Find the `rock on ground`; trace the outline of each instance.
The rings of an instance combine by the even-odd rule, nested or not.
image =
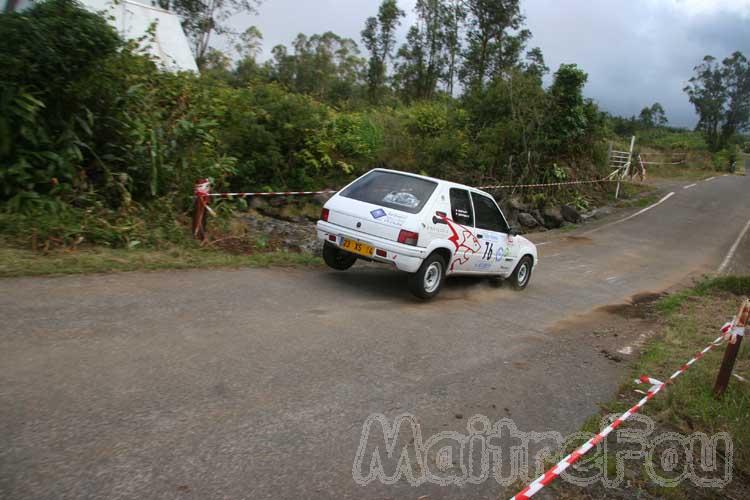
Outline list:
[[[237,216],[248,227],[250,234],[257,239],[264,238],[277,242],[284,250],[306,252],[316,254],[322,250],[322,242],[317,239],[315,224],[301,218],[294,222],[278,219],[253,212],[247,212]]]
[[[582,219],[580,214],[577,209],[569,205],[563,205],[560,210],[561,210],[561,214],[565,221],[575,224],[579,223]]]
[[[544,225],[548,228],[552,229],[561,227],[564,222],[564,219],[559,208],[546,208],[542,213],[544,221]]]
[[[518,214],[518,220],[523,227],[528,228],[534,228],[539,226],[539,222],[529,213],[522,212]]]

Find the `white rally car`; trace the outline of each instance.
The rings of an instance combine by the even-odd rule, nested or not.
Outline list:
[[[508,279],[516,289],[525,289],[538,260],[536,245],[512,231],[492,196],[480,190],[463,185],[419,175],[383,169],[374,169],[356,180],[334,195],[325,205],[317,225],[318,238],[324,240],[323,257],[328,266],[337,270],[347,270],[359,259],[390,264],[410,274],[409,284],[413,294],[425,299],[434,297],[439,291],[446,277],[454,275],[485,275]]]

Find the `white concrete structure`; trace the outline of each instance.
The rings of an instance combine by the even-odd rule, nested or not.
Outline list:
[[[147,51],[159,61],[165,70],[172,71],[198,71],[189,43],[180,23],[179,17],[175,14],[166,10],[133,0],[78,0],[91,11],[104,13],[108,20],[123,38],[129,40],[143,38],[152,24],[156,24],[155,36],[152,40],[147,39],[143,44]],[[0,0],[0,11],[4,12],[8,10],[21,10],[32,5],[35,0]]]

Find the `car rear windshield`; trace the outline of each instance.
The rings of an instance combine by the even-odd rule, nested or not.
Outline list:
[[[352,199],[391,208],[413,214],[419,213],[436,188],[438,183],[428,180],[392,172],[374,171],[360,179],[341,192],[341,196]]]

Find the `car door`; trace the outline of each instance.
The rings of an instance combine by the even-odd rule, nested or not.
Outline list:
[[[472,257],[480,251],[481,245],[474,232],[474,214],[469,192],[467,189],[449,188],[449,197],[451,210],[450,217],[444,219],[450,230],[449,239],[454,246],[454,250],[452,259],[448,266],[448,272],[473,272]]]
[[[506,275],[511,272],[513,263],[512,250],[513,243],[508,234],[509,228],[507,223],[496,203],[491,197],[472,191],[471,195],[473,204],[475,219],[476,236],[480,243],[482,249],[473,256],[472,268],[477,272],[496,273]]]

